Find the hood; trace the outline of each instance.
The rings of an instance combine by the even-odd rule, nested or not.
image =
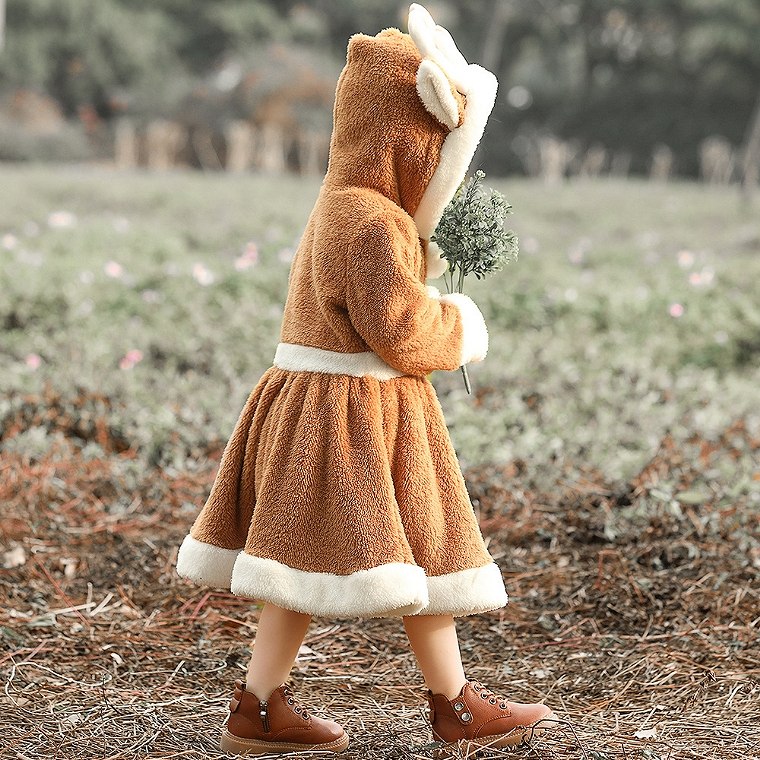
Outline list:
[[[361,187],[375,190],[393,201],[413,217],[439,163],[442,145],[450,130],[426,110],[417,92],[416,77],[422,58],[410,36],[395,29],[387,29],[374,36],[355,34],[349,41],[346,64],[339,78],[336,91],[328,168],[325,182],[332,187]]]
[[[346,64],[337,83],[326,185],[333,188],[363,187],[375,190],[396,203],[414,219],[420,238],[429,241],[445,208],[462,182],[481,138],[495,100],[497,81],[493,74],[475,64],[468,64],[457,48],[450,34],[436,23],[420,4],[410,5],[408,34],[389,28],[373,36],[357,34],[349,39]],[[447,268],[435,244],[427,244],[428,277],[438,277]]]

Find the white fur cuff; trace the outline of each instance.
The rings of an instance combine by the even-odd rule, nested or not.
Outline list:
[[[489,341],[488,332],[484,318],[478,307],[470,297],[462,293],[449,293],[441,296],[440,300],[453,304],[459,309],[463,325],[463,335],[461,361],[462,365],[472,362],[482,361],[487,355]]]
[[[448,260],[443,257],[440,247],[433,241],[427,241],[426,264],[427,271],[425,279],[434,279],[439,277],[448,271],[449,265]]]

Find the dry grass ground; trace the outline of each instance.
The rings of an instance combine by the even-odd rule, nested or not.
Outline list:
[[[598,473],[560,475],[551,493],[532,492],[519,465],[485,467],[465,473],[490,549],[504,570],[512,602],[503,610],[458,622],[468,674],[520,701],[547,700],[567,722],[549,736],[517,751],[517,757],[604,760],[611,758],[677,760],[760,757],[760,598],[757,549],[741,543],[752,530],[749,503],[718,490],[693,490],[714,457],[756,462],[760,446],[739,421],[714,442],[693,439],[685,449],[666,439],[648,466],[627,484],[610,484]],[[173,562],[188,519],[186,504],[201,504],[210,486],[219,452],[210,452],[206,467],[192,473],[153,468],[132,479],[122,474],[134,453],[110,441],[107,420],[99,419],[90,428],[108,457],[86,459],[63,445],[38,458],[3,456],[0,495],[4,508],[0,537],[7,548],[0,600],[3,757],[36,760],[44,758],[217,758],[216,741],[234,678],[242,673],[256,628],[257,608],[243,599],[194,587],[174,577]],[[341,720],[353,738],[347,758],[433,758],[422,685],[398,620],[339,620],[315,619],[292,676],[300,696],[319,713]],[[27,409],[55,409],[52,399],[28,397]],[[658,497],[664,483],[674,483],[681,500]],[[129,504],[116,512],[106,505]]]

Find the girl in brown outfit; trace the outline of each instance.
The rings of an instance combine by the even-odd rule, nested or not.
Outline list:
[[[435,390],[426,374],[485,359],[489,336],[480,310],[466,294],[443,294],[424,280],[442,275],[446,265],[430,236],[466,172],[495,100],[496,79],[488,70],[467,63],[449,36],[419,4],[410,6],[409,35],[390,28],[373,37],[359,34],[350,38],[346,65],[338,80],[328,171],[292,264],[280,336],[273,362],[250,394],[224,452],[209,498],[180,548],[176,570],[186,578],[264,602],[246,681],[237,682],[221,746],[237,753],[285,752],[301,749],[344,750],[349,740],[339,724],[312,716],[284,685],[312,617],[401,617],[427,685],[434,738],[444,741],[463,739],[500,746],[520,742],[535,725],[553,717],[547,706],[514,704],[465,678],[453,618],[500,608],[508,602],[502,576],[484,544]]]

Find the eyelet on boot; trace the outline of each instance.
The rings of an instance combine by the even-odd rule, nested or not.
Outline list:
[[[459,716],[461,720],[461,721],[465,723],[469,723],[472,719],[472,715],[468,712],[464,712]]]
[[[464,705],[460,702],[456,702],[453,706],[456,711],[460,711],[463,709]]]

